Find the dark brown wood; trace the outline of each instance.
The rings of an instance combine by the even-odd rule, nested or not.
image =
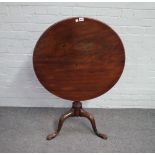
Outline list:
[[[120,77],[122,73],[124,67],[125,59],[125,55],[123,46],[121,41],[117,34],[108,26],[102,22],[87,18],[84,18],[84,21],[75,22],[77,18],[71,18],[57,23],[47,29],[42,35],[36,45],[34,51],[33,60],[33,64],[35,72],[39,80],[46,89],[52,93],[62,98],[74,101],[79,101],[91,99],[99,96],[103,94],[113,87]]]
[[[85,117],[89,119],[92,125],[94,132],[101,138],[105,139],[108,137],[106,135],[98,133],[96,126],[95,121],[92,115],[82,109],[81,101],[91,99],[99,96],[105,93],[113,87],[119,79],[123,71],[125,62],[125,54],[123,45],[119,37],[114,30],[107,25],[99,21],[93,19],[87,18],[70,18],[57,23],[48,28],[41,36],[36,45],[34,50],[33,59],[33,65],[35,73],[42,85],[50,92],[62,98],[73,101],[73,106],[71,110],[65,114],[61,116],[59,121],[58,128],[55,133],[51,134],[47,137],[48,140],[52,139],[57,136],[60,131],[64,121],[67,117],[78,116]]]
[[[59,133],[62,127],[65,120],[70,117],[85,117],[89,120],[90,120],[92,127],[96,135],[101,138],[106,139],[107,139],[107,135],[100,133],[98,131],[96,127],[96,125],[94,117],[89,113],[85,111],[82,107],[82,106],[81,102],[77,101],[76,101],[72,103],[74,104],[73,105],[71,109],[66,113],[60,117],[57,130],[53,133],[52,133],[47,136],[47,140],[50,140],[56,137]]]

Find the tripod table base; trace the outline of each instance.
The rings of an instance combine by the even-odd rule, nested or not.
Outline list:
[[[95,119],[94,118],[91,114],[84,110],[83,111],[82,105],[80,101],[74,101],[72,107],[68,112],[64,114],[60,117],[57,130],[53,133],[52,133],[47,136],[47,140],[51,140],[56,137],[59,133],[62,127],[65,120],[70,117],[86,117],[91,123],[93,129],[96,135],[101,138],[106,140],[107,139],[107,135],[100,133],[98,131],[96,127]]]

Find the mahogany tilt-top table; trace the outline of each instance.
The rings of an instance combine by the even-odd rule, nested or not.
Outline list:
[[[64,99],[73,101],[73,105],[71,109],[65,114],[61,116],[58,125],[58,129],[54,133],[47,135],[47,140],[50,140],[57,136],[60,131],[65,120],[69,117],[76,116],[85,117],[89,119],[92,125],[94,131],[96,135],[104,139],[107,139],[107,136],[98,132],[96,126],[94,117],[89,113],[83,110],[81,101],[88,100],[99,96],[103,94],[112,88],[116,83],[119,79],[123,71],[125,62],[125,55],[124,48],[122,42],[119,37],[114,30],[107,25],[99,21],[93,19],[87,18],[70,18],[59,22],[55,24],[50,27],[42,34],[35,47],[33,57],[33,62],[34,70],[41,84],[50,92]]]

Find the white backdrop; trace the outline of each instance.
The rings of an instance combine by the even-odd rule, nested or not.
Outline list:
[[[118,83],[107,93],[97,98],[83,102],[85,107],[122,108],[155,108],[155,3],[0,3],[0,106],[26,106],[41,107],[67,107],[71,105],[71,102],[66,100],[61,99],[51,94],[46,90],[42,86],[38,81],[33,71],[32,60],[33,49],[37,40],[44,30],[46,30],[49,26],[62,19],[73,16],[88,17],[98,19],[110,25],[120,36],[124,44],[126,53],[126,62],[125,69]]]

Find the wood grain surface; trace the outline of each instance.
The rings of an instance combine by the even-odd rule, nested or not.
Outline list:
[[[87,18],[80,18],[70,18],[59,22],[55,24],[50,27],[42,34],[35,47],[33,57],[33,65],[36,75],[43,86],[49,91],[59,97],[70,100],[75,101],[79,101],[91,99],[99,96],[103,94],[113,87],[119,79],[121,75],[124,68],[125,60],[125,54],[123,45],[119,37],[110,27],[103,23],[99,21],[93,19]]]

